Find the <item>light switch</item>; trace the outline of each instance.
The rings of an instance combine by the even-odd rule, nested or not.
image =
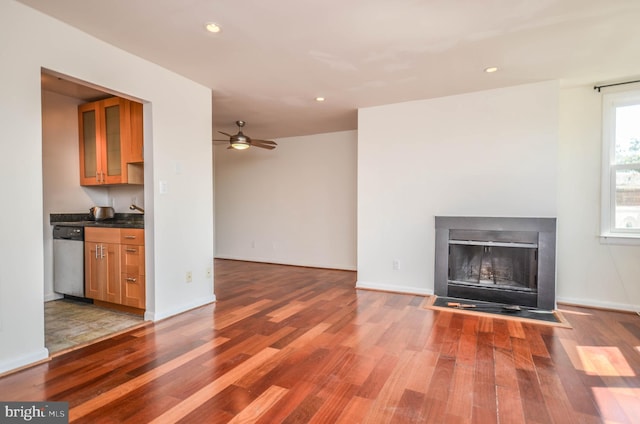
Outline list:
[[[181,161],[174,161],[174,166],[175,174],[178,175],[182,174],[183,172],[183,165]]]
[[[159,193],[162,194],[166,194],[168,191],[168,185],[166,181],[160,180],[159,183]]]

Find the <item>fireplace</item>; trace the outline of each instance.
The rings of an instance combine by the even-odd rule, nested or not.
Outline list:
[[[555,309],[555,256],[556,218],[440,217],[435,217],[436,243],[434,291],[436,295],[450,297],[517,305],[549,310]]]

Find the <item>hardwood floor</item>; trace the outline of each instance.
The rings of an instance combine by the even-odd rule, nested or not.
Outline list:
[[[0,379],[0,400],[69,401],[71,422],[156,423],[362,423],[640,423],[640,317],[634,314],[570,307],[561,307],[573,330],[423,308],[424,297],[353,289],[357,275],[352,272],[217,260],[215,273],[218,302],[60,356],[51,361]]]

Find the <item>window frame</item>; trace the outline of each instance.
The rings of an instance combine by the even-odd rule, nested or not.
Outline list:
[[[615,137],[616,129],[616,108],[621,106],[640,105],[640,88],[635,90],[623,91],[605,94],[602,97],[602,166],[601,175],[602,179],[601,188],[601,240],[606,243],[627,244],[640,244],[640,228],[629,229],[625,228],[616,228],[615,223],[616,201],[616,172],[620,170],[633,169],[640,171],[640,162],[631,164],[614,164],[616,141]]]

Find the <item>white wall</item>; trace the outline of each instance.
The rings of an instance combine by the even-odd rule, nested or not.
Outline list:
[[[47,357],[44,345],[43,293],[44,279],[43,226],[43,164],[40,73],[42,67],[145,101],[145,189],[147,260],[147,278],[152,281],[147,305],[149,318],[161,318],[214,300],[212,281],[205,276],[213,256],[213,196],[211,130],[211,93],[209,89],[113,47],[16,2],[8,0],[0,3],[0,101],[0,127],[4,131],[0,141],[0,195],[4,202],[20,206],[3,208],[0,225],[0,372]],[[185,284],[185,271],[193,271],[193,283]],[[167,193],[159,193],[159,181],[166,182]]]
[[[226,145],[215,146],[216,216],[216,257],[223,258],[353,270],[356,266],[356,131],[348,131],[309,136],[277,139],[278,147],[270,151],[254,148],[243,151],[228,150]]]
[[[640,310],[640,247],[600,243],[599,233],[600,229],[601,121],[602,117],[601,98],[605,91],[610,92],[614,89],[606,89],[601,93],[597,93],[592,86],[562,89],[560,97],[560,133],[558,187],[558,273],[557,295],[559,301],[619,309]]]
[[[358,127],[358,287],[427,294],[433,292],[434,266],[434,215],[474,216],[554,217],[557,213],[558,86],[556,82],[540,83],[434,99],[360,109]],[[393,270],[393,260],[399,261],[399,270]]]
[[[44,275],[44,291],[45,301],[62,297],[53,292],[52,243],[52,225],[50,225],[50,213],[88,213],[91,206],[98,205],[113,205],[117,213],[130,213],[129,206],[135,197],[137,205],[144,207],[144,187],[139,185],[104,187],[83,187],[79,185],[79,142],[77,105],[85,102],[78,99],[43,90],[42,95],[42,139],[43,201]]]

